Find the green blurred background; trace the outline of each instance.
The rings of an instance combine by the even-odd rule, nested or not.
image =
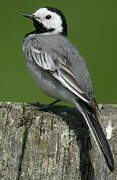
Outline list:
[[[22,50],[22,43],[24,35],[28,32],[33,30],[32,22],[25,18],[20,15],[23,13],[32,13],[39,8],[45,6],[49,6],[56,7],[62,10],[67,19],[68,29],[68,37],[72,42],[79,50],[86,60],[92,79],[92,81],[96,97],[98,103],[117,103],[117,97],[116,93],[117,89],[117,0],[77,0],[73,1],[61,0],[24,0],[15,0],[9,1],[3,0],[5,1],[1,1],[0,12],[1,21],[0,22],[0,45],[1,43],[0,52],[0,101],[33,102],[50,103],[53,99],[48,97],[40,90],[32,79],[25,65]]]

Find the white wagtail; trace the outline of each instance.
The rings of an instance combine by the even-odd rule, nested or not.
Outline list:
[[[23,16],[32,19],[35,29],[36,30],[25,35],[23,45],[23,50],[26,64],[32,76],[42,90],[48,95],[60,100],[69,101],[73,103],[78,110],[83,116],[89,128],[98,147],[100,152],[103,154],[109,168],[112,172],[114,169],[114,163],[112,155],[110,148],[103,131],[98,121],[99,117],[99,112],[94,95],[90,77],[89,73],[87,69],[86,63],[83,58],[78,51],[66,37],[67,35],[67,26],[65,18],[61,11],[55,8],[49,7],[41,8],[31,15],[27,14],[23,14]]]

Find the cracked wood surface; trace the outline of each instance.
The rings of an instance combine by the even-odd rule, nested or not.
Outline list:
[[[29,104],[17,103],[7,103],[1,102],[0,105],[0,180],[116,180],[117,178],[117,105],[100,105],[101,111],[100,122],[108,139],[110,146],[112,150],[115,162],[115,170],[113,173],[109,172],[108,168],[102,155],[98,152],[97,148],[90,135],[87,126],[84,121],[80,114],[73,108],[69,108],[64,106],[55,106],[51,108],[46,111],[40,111],[39,108]]]

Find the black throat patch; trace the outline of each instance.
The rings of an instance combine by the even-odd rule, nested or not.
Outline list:
[[[36,29],[36,30],[39,34],[43,33],[52,32],[55,30],[54,28],[48,29],[47,28],[42,25],[44,24],[37,22],[39,21],[34,20],[33,23],[33,24]]]

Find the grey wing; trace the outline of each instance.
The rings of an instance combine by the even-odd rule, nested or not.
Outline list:
[[[41,68],[50,72],[54,78],[55,78],[66,88],[73,93],[78,97],[87,103],[92,106],[94,102],[91,102],[91,101],[87,96],[83,90],[81,88],[76,79],[76,78],[67,62],[68,61],[64,59],[64,61],[63,62],[62,57],[58,56],[57,59],[48,54],[48,53],[38,49],[32,46],[31,47],[31,56],[37,65]]]

